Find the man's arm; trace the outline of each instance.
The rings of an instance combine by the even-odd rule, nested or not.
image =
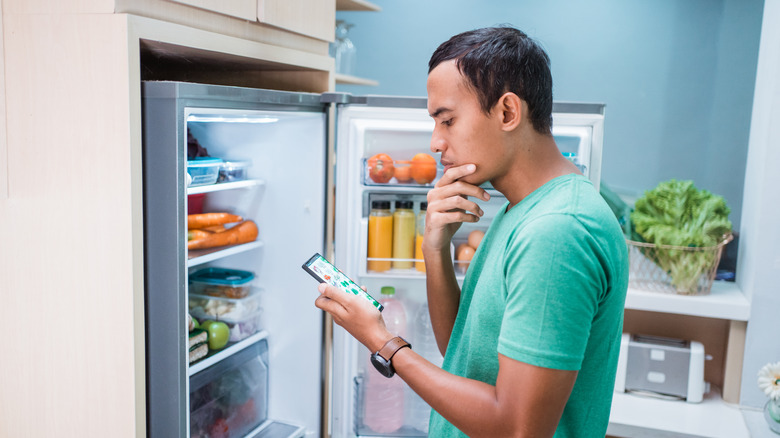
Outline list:
[[[402,348],[392,357],[392,363],[398,375],[424,400],[442,416],[471,437],[540,437],[553,436],[577,376],[577,371],[565,371],[533,366],[498,354],[499,370],[495,386],[449,373],[434,365],[409,348]],[[379,311],[361,297],[347,293],[324,283],[319,286],[320,295],[314,304],[332,315],[335,322],[343,327],[371,351],[378,351],[385,343],[396,335],[389,332],[385,326]]]
[[[530,365],[499,354],[499,372],[495,386],[478,381],[452,375],[429,363],[410,349],[404,348],[397,352],[392,361],[398,375],[438,413],[470,437],[553,437],[577,376],[577,371],[557,370]]]
[[[422,248],[426,269],[426,278],[427,296],[431,321],[439,350],[444,356],[450,338],[458,310],[460,298],[460,289],[455,276],[450,246],[453,235],[463,222],[477,222],[483,213],[481,209],[475,202],[468,200],[467,195],[486,200],[490,198],[485,189],[457,180],[472,173],[476,170],[475,165],[466,165],[449,169],[429,192],[427,198],[428,202],[425,231]]]

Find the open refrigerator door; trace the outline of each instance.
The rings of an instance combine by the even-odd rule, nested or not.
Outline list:
[[[384,318],[390,329],[408,340],[419,354],[440,367],[442,359],[435,342],[428,315],[425,285],[425,270],[420,249],[427,193],[442,175],[438,154],[431,153],[430,144],[434,123],[427,111],[425,99],[369,96],[358,103],[338,105],[337,127],[335,263],[385,305]],[[331,378],[331,434],[337,437],[400,437],[427,436],[430,407],[396,376],[389,380],[380,376],[369,363],[370,352],[337,326],[333,336],[334,371]],[[603,105],[555,103],[553,136],[561,152],[575,163],[597,188],[599,183],[603,124]],[[483,234],[507,199],[486,183],[491,200],[479,203],[485,213],[478,223],[463,224],[453,238],[452,251],[456,277],[462,283],[470,261]]]
[[[292,437],[320,435],[324,315],[313,304],[317,286],[300,270],[300,264],[317,251],[325,249],[327,117],[319,95],[171,82],[148,82],[144,84],[144,213],[147,334],[147,377],[148,432],[151,437]],[[254,233],[235,233],[239,226],[252,222]],[[211,224],[212,217],[228,217],[227,223]],[[187,314],[197,321],[187,327]],[[224,238],[229,232],[237,235],[235,240]]]

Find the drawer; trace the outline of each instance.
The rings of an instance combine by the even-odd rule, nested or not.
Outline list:
[[[243,437],[263,423],[267,418],[268,388],[268,354],[267,341],[263,339],[206,369],[192,376],[190,382],[190,437]]]

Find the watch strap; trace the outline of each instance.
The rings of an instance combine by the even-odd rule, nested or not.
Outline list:
[[[407,347],[411,348],[411,344],[410,344],[400,336],[396,336],[385,343],[385,345],[376,353],[390,363],[392,358],[401,348]]]

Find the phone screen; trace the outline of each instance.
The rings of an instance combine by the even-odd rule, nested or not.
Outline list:
[[[362,296],[368,300],[381,312],[384,306],[376,300],[352,280],[317,252],[301,267],[321,283],[327,283],[337,287],[349,293]]]

